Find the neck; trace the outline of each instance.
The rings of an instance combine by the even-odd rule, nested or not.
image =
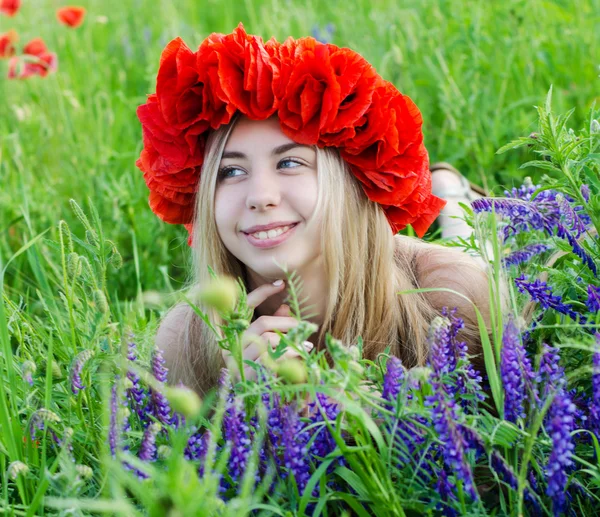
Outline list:
[[[327,291],[326,286],[328,285],[322,256],[310,263],[310,267],[297,271],[297,275],[302,281],[302,288],[301,292],[297,294],[299,300],[307,299],[301,305],[303,312],[314,316],[306,319],[319,326],[323,323],[324,316],[327,300]],[[289,286],[286,285],[286,289],[279,293],[270,297],[255,309],[255,319],[260,316],[265,315],[272,316],[283,303],[288,295]],[[272,282],[273,280],[263,277],[250,270],[246,269],[248,286],[248,293],[263,284]],[[317,338],[318,332],[307,339],[317,345],[313,340]]]

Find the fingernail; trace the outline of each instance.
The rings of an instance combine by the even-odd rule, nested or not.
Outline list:
[[[310,351],[311,350],[314,348],[314,344],[310,342],[306,341],[304,343],[304,347]]]
[[[283,280],[279,279],[274,282],[273,283],[274,286],[281,286],[283,284]]]

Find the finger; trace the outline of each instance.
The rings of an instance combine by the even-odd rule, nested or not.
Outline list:
[[[260,286],[251,292],[247,296],[247,302],[249,307],[254,308],[261,304],[268,298],[285,290],[286,285],[284,280],[281,285],[277,286],[270,284],[264,284]]]
[[[261,316],[251,323],[246,332],[248,334],[262,335],[266,332],[272,332],[277,330],[284,333],[298,326],[299,325],[299,321],[292,317],[274,316]]]
[[[286,304],[282,304],[275,312],[272,316],[277,316],[286,317],[291,316],[291,314],[290,307]]]

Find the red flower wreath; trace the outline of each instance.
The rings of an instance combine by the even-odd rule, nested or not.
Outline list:
[[[184,224],[190,233],[190,246],[194,205],[208,131],[228,123],[237,111],[254,120],[264,120],[277,111],[283,133],[296,142],[321,147],[332,146],[338,148],[370,199],[381,205],[395,234],[410,223],[421,238],[444,206],[445,201],[432,195],[428,156],[423,140],[421,113],[410,98],[401,94],[391,83],[382,79],[371,65],[357,52],[307,37],[296,40],[290,37],[282,44],[273,38],[265,43],[260,37],[247,34],[241,22],[230,35],[213,33],[203,41],[196,52],[192,52],[179,37],[171,41],[163,51],[160,61],[156,91],[136,110],[142,125],[144,147],[136,164],[141,169],[150,192],[149,203],[152,210],[167,223]]]

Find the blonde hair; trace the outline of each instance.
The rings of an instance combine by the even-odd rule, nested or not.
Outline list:
[[[461,332],[471,351],[478,349],[479,335],[474,315],[469,313],[470,304],[458,297],[449,297],[446,292],[440,297],[419,293],[398,295],[398,291],[419,288],[418,277],[425,278],[435,275],[439,268],[428,269],[427,254],[439,246],[427,246],[417,264],[415,251],[421,241],[393,235],[383,210],[378,204],[368,199],[357,180],[335,148],[316,148],[318,175],[318,197],[315,214],[322,214],[321,242],[326,275],[329,280],[328,302],[316,344],[323,343],[327,332],[347,345],[355,344],[360,335],[364,341],[364,357],[374,359],[390,345],[392,354],[400,357],[407,367],[425,364],[428,354],[426,338],[430,322],[440,311],[441,305],[458,306],[460,316],[465,319],[465,329]],[[234,119],[231,123],[212,132],[207,142],[194,216],[193,263],[186,289],[196,289],[210,280],[208,265],[218,274],[226,274],[246,281],[245,268],[225,247],[218,234],[215,221],[214,202],[219,164],[228,138],[238,119]],[[189,306],[185,313],[176,348],[170,362],[169,382],[181,382],[202,394],[217,384],[220,368],[224,366],[216,336]],[[487,301],[487,281],[485,273],[460,251],[446,265],[442,274],[468,291],[476,274],[483,280],[486,296],[472,288],[471,298],[478,298],[480,306]],[[223,323],[215,311],[203,308],[216,328]],[[462,271],[462,277],[457,279],[458,270]]]

